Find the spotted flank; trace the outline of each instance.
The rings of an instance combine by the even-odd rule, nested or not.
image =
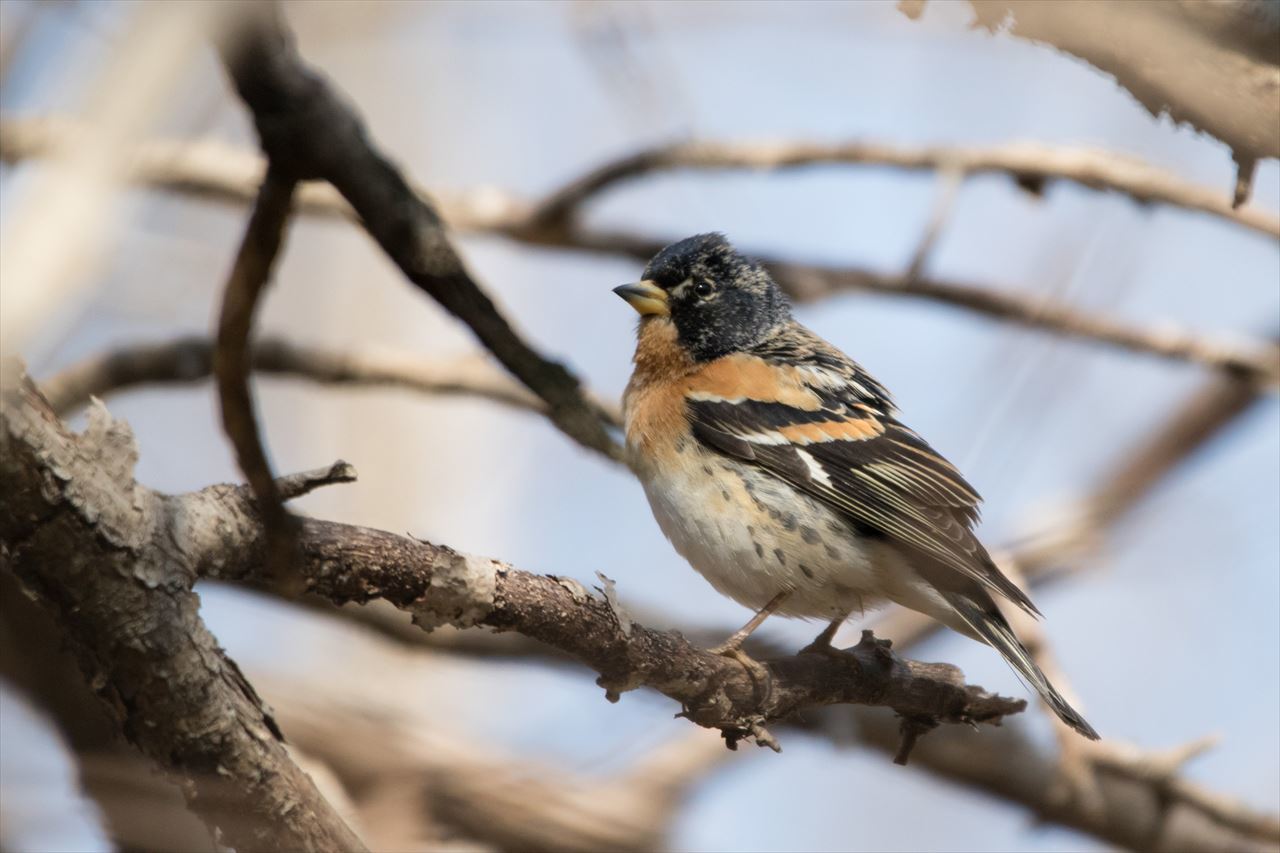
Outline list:
[[[742,384],[716,395],[721,383],[690,382],[685,404],[694,434],[705,446],[759,466],[844,514],[855,526],[890,538],[1012,600],[1028,612],[1039,615],[1029,598],[998,571],[971,529],[979,517],[980,497],[959,472],[923,439],[896,419],[894,406],[887,392],[861,367],[794,322],[782,335],[774,336],[740,358],[781,366],[768,383]],[[817,405],[794,405],[796,399],[807,402],[816,397]]]

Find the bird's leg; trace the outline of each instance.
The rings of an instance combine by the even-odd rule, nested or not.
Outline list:
[[[831,642],[838,630],[850,616],[850,611],[831,621],[825,629],[809,644],[800,650],[798,654],[814,654],[837,655],[843,653],[832,646]]]
[[[782,591],[777,594],[740,629],[730,636],[724,643],[707,650],[710,653],[735,659],[747,669],[755,680],[763,682],[768,673],[761,664],[742,650],[741,645],[769,616],[777,610],[789,595],[790,591]]]
[[[741,628],[733,634],[723,643],[707,651],[713,654],[725,656],[736,656],[735,653],[739,651],[742,644],[768,617],[777,610],[789,595],[789,590],[778,593]]]

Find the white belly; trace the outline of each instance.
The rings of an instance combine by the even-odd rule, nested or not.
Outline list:
[[[641,471],[641,478],[656,520],[677,551],[720,592],[751,609],[758,609],[783,590],[791,593],[778,611],[782,615],[831,619],[877,605],[882,596],[873,557],[878,553],[873,544],[861,539],[839,516],[814,499],[766,473],[752,469],[741,475],[730,470],[718,455],[690,447],[682,456],[688,457],[687,464],[669,467],[662,473]]]

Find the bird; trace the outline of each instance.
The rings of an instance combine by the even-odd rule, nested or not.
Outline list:
[[[921,612],[963,635],[993,647],[1066,725],[1093,741],[1100,736],[1048,680],[997,605],[999,598],[1039,618],[1031,599],[1002,573],[975,534],[981,498],[956,468],[902,421],[888,391],[854,360],[795,320],[786,296],[763,265],[739,253],[722,233],[703,233],[665,246],[647,263],[640,281],[613,288],[639,315],[633,370],[622,399],[626,450],[658,524],[673,546],[714,588],[756,614],[714,652],[763,668],[741,650],[744,640],[771,615],[828,620],[826,628],[802,651],[839,654],[830,644],[840,626],[853,615],[890,601]]]

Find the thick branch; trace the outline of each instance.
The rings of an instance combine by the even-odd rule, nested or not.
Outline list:
[[[65,629],[87,679],[120,722],[125,736],[179,782],[192,810],[234,848],[246,850],[358,850],[364,847],[286,754],[278,728],[259,698],[201,621],[192,587],[197,577],[188,555],[199,533],[217,539],[217,531],[192,527],[194,504],[171,501],[136,484],[131,473],[137,455],[129,429],[99,408],[91,410],[89,429],[79,437],[69,434],[30,384],[7,371],[0,418],[0,540],[5,564]]]
[[[555,644],[597,667],[615,690],[649,683],[684,701],[690,714],[706,724],[734,723],[729,735],[739,737],[759,725],[750,715],[786,713],[786,703],[855,698],[886,678],[900,686],[871,691],[873,701],[910,711],[974,698],[949,667],[898,661],[885,667],[876,645],[866,642],[846,663],[808,655],[769,663],[774,685],[783,687],[781,698],[764,694],[734,663],[691,649],[678,635],[653,632],[633,623],[631,639],[623,636],[612,607],[571,581],[528,574],[422,542],[358,528],[308,521],[301,530],[307,576],[314,589],[334,601],[357,601],[380,595],[431,623],[447,618],[459,623],[513,627]],[[1157,830],[1165,834],[1164,849],[1199,849],[1199,840],[1217,841],[1204,849],[1250,849],[1254,843],[1232,826],[1204,825],[1205,818],[1180,812],[1177,798],[1171,801],[1167,827],[1158,803],[1166,802],[1166,783],[1103,779],[1106,797],[1124,796],[1125,807],[1097,815],[1056,797],[1052,787],[1053,769],[1015,729],[994,739],[1022,750],[1013,761],[1028,778],[1011,787],[1004,757],[990,756],[985,743],[946,727],[924,739],[915,758],[933,769],[1023,803],[1045,817],[1126,845]],[[173,527],[151,530],[155,539],[189,547],[167,556],[186,576],[253,576],[261,571],[262,534],[247,488],[215,487],[194,495],[165,499]],[[33,494],[7,488],[3,532],[8,543],[13,519],[30,519],[24,510]],[[860,714],[859,732],[896,753],[897,733],[889,734],[879,716]],[[493,582],[476,588],[451,582],[467,576]],[[37,419],[43,430],[59,429],[48,410]],[[319,479],[342,479],[348,471],[330,468]],[[941,737],[947,745],[939,754],[930,744]],[[978,702],[1009,702],[979,695]],[[1271,825],[1254,814],[1255,826]],[[919,682],[914,689],[900,689],[912,680]],[[94,463],[112,456],[96,453]]]
[[[1024,702],[991,695],[963,683],[961,673],[950,665],[901,660],[871,637],[840,659],[819,655],[802,655],[765,662],[771,677],[769,685],[757,684],[738,662],[694,648],[678,633],[655,631],[632,622],[626,634],[608,601],[565,579],[527,573],[496,562],[459,554],[448,548],[375,530],[311,520],[303,522],[300,543],[307,562],[302,570],[312,592],[339,604],[384,599],[412,613],[421,625],[485,626],[518,632],[561,649],[601,673],[601,684],[612,694],[646,685],[680,702],[688,719],[706,727],[721,729],[732,742],[755,732],[761,724],[786,718],[806,707],[843,703],[884,705],[903,715],[945,722],[994,722],[1025,707]],[[222,568],[207,563],[208,576],[241,580],[258,576],[261,570],[252,559],[259,545],[256,521],[243,517],[243,555],[227,560]]]
[[[323,77],[303,63],[273,6],[256,16],[223,51],[224,60],[242,98],[252,112],[265,151],[271,159],[286,162],[302,177],[327,180],[344,196],[368,232],[409,279],[465,323],[504,366],[547,403],[553,422],[579,443],[618,459],[622,453],[583,397],[576,379],[560,364],[546,360],[519,337],[468,272],[451,244],[441,219],[424,195],[415,192],[396,168],[375,147],[353,107],[339,97]]]
[[[681,635],[626,624],[607,600],[591,595],[576,582],[532,574],[406,537],[329,522],[303,521],[297,540],[303,556],[298,571],[312,591],[338,603],[384,598],[414,614],[420,625],[483,625],[521,633],[560,648],[598,671],[610,694],[649,685],[681,703],[686,716],[703,726],[722,729],[731,743],[749,735],[768,741],[763,725],[790,716],[805,707],[837,703],[880,704],[911,718],[944,722],[995,722],[1026,707],[1023,701],[994,696],[966,684],[956,667],[898,659],[882,643],[869,638],[842,658],[806,654],[767,662],[770,684],[757,684],[738,662],[693,648]],[[240,579],[264,578],[264,532],[248,489],[213,487],[195,495],[165,498],[132,483],[131,464],[122,463],[110,482],[133,493],[113,526],[128,538],[136,561],[163,547],[173,567],[166,570],[156,555],[154,584],[190,583],[194,576]],[[49,442],[75,443],[30,385],[6,410],[6,425],[27,451],[12,454],[12,497],[4,504],[5,542],[24,541],[41,535],[46,527],[29,519],[45,517],[25,505],[39,499],[37,483],[51,474],[42,466],[40,449]],[[76,476],[103,475],[92,467],[96,460],[133,459],[134,448],[122,425],[121,449],[96,448],[82,460],[84,470],[62,472],[74,489]],[[32,558],[22,563],[29,584],[43,583],[47,561]],[[164,505],[150,517],[137,518],[131,506]],[[77,538],[61,530],[57,547],[75,549]],[[128,637],[128,631],[110,623],[94,627]]]

